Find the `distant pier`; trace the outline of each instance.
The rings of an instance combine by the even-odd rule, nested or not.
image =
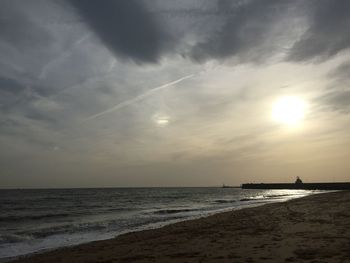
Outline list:
[[[334,183],[265,183],[258,183],[260,184],[254,183],[250,183],[242,184],[241,188],[244,189],[283,189],[304,190],[350,190],[350,182],[336,182]]]

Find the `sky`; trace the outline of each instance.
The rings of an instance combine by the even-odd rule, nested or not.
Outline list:
[[[0,188],[91,187],[205,186],[236,185],[247,182],[294,182],[296,176],[300,176],[304,182],[350,181],[350,161],[350,1],[346,0],[235,0],[130,0],[126,1],[32,0],[1,0],[0,17]],[[297,101],[286,111],[275,106],[285,102],[285,97]],[[294,123],[288,120],[288,110],[293,114],[299,111],[300,115]]]

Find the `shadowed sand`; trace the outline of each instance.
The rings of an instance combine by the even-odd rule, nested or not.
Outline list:
[[[166,226],[162,228],[126,234],[110,240],[98,241],[69,248],[65,248],[20,259],[12,262],[33,263],[47,262],[51,263],[62,262],[98,262],[103,263],[126,262],[311,262],[315,263],[350,262],[350,191],[314,195],[281,203],[270,204],[259,207],[217,214],[206,218],[178,223]]]

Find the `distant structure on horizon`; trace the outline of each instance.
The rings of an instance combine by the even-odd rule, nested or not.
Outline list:
[[[296,184],[302,184],[303,183],[299,176],[297,176],[295,183]]]
[[[350,182],[345,182],[323,183],[303,183],[299,176],[296,179],[295,183],[267,183],[269,184],[262,183],[258,184],[254,183],[250,183],[242,184],[241,188],[244,189],[284,189],[305,190],[350,190]]]

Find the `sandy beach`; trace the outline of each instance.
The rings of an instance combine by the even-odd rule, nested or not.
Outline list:
[[[40,254],[20,258],[12,262],[16,263],[65,262],[95,262],[104,263],[127,262],[296,262],[331,263],[350,262],[350,191],[344,191],[314,195],[281,203],[268,204],[263,206],[222,213],[200,219],[187,221],[166,226],[162,228],[126,234],[110,240],[98,241],[73,247],[64,248]]]

